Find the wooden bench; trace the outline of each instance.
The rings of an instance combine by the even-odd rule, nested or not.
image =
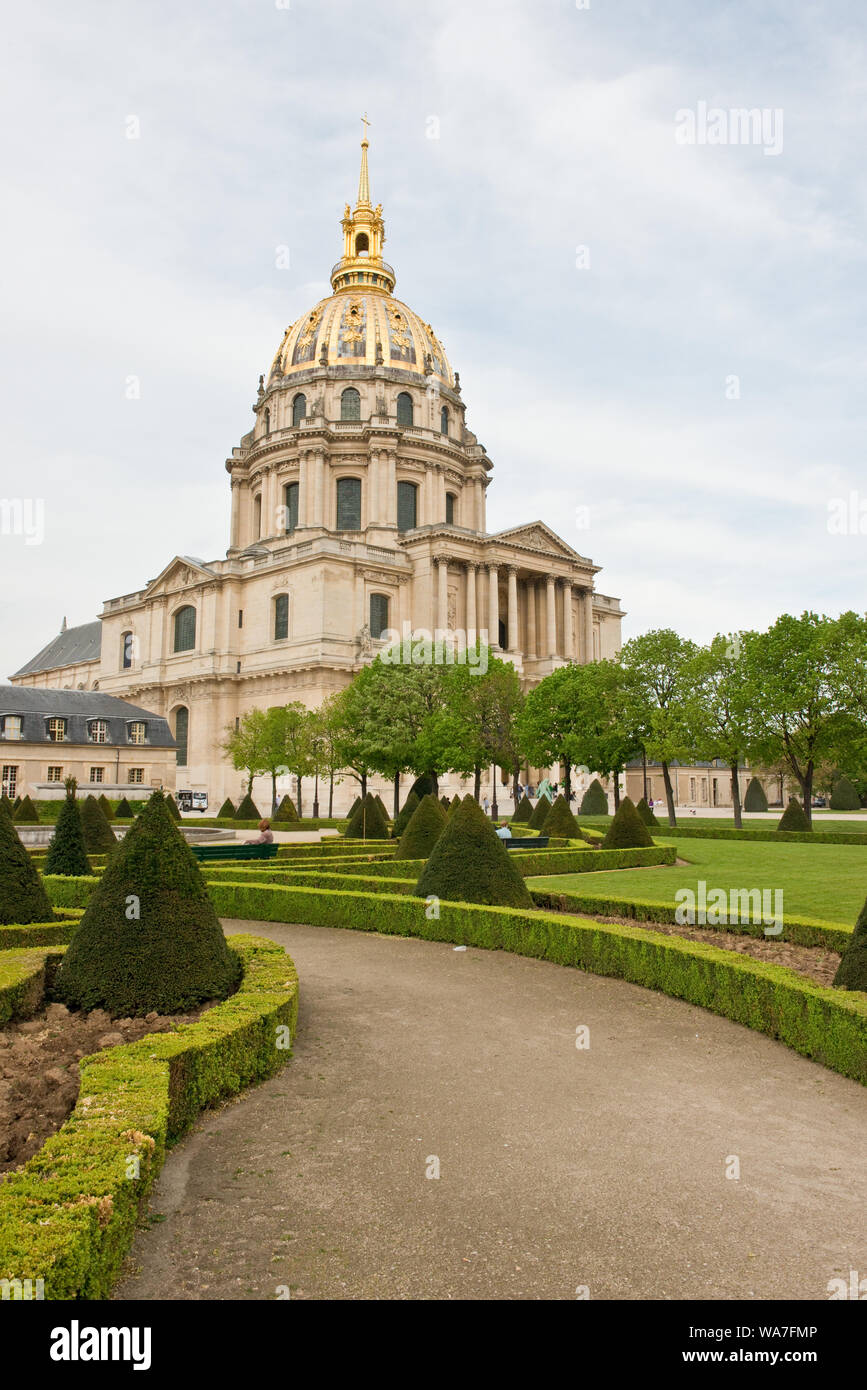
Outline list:
[[[266,860],[276,857],[278,845],[275,843],[210,845],[192,845],[191,849],[197,860],[208,862],[217,861]]]
[[[503,843],[509,848],[534,849],[547,847],[549,841],[549,837],[543,836],[538,837],[534,837],[503,839]]]

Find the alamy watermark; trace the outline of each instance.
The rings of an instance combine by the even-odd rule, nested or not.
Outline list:
[[[379,657],[382,664],[423,666],[438,665],[467,665],[472,675],[485,675],[488,669],[488,630],[437,629],[432,633],[425,629],[415,628],[405,620],[401,630],[384,628],[380,639],[386,644]]]
[[[765,936],[779,936],[784,928],[782,888],[725,889],[719,888],[708,890],[706,881],[698,880],[697,891],[690,888],[676,890],[675,922],[679,925],[717,926],[763,924]]]
[[[783,147],[783,110],[779,108],[733,108],[728,110],[709,106],[704,100],[698,102],[695,110],[684,108],[675,112],[675,139],[679,145],[761,145],[764,155],[779,156]]]
[[[43,543],[45,535],[45,503],[43,498],[0,498],[0,536],[23,536],[26,545],[39,545]]]

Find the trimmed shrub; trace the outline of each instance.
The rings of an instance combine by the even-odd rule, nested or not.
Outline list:
[[[640,818],[645,825],[649,827],[659,827],[659,822],[649,805],[646,798],[642,797],[636,806],[636,810]]]
[[[609,814],[608,797],[598,778],[594,778],[585,792],[579,810],[579,815],[597,816]]]
[[[461,804],[461,800],[460,796],[456,794],[449,805],[446,814],[448,820],[459,810]]]
[[[278,807],[274,820],[285,823],[297,823],[299,820],[297,810],[290,796],[284,795]]]
[[[544,831],[547,836],[564,837],[571,839],[581,839],[581,832],[579,826],[565,796],[561,792],[554,802],[545,820]]]
[[[133,808],[126,797],[122,797],[114,813],[116,818],[132,819],[135,815]]]
[[[415,793],[420,802],[427,795],[434,794],[434,784],[433,779],[430,774],[422,774],[413,784],[410,790]]]
[[[250,820],[258,822],[262,817],[249,792],[247,792],[238,806],[235,816],[235,820]]]
[[[86,849],[91,854],[111,853],[116,847],[117,840],[95,796],[88,795],[81,806],[81,821]]]
[[[444,795],[440,797],[440,803],[444,809],[448,810],[451,806],[452,802],[448,796]]]
[[[748,786],[744,798],[743,808],[745,812],[766,812],[768,808],[767,796],[763,785],[759,779],[754,776]]]
[[[20,839],[11,818],[0,816],[0,924],[24,924],[32,922],[51,922],[54,916],[51,904],[37,870]]]
[[[651,847],[654,843],[648,828],[641,819],[634,804],[629,797],[625,797],[617,810],[603,842],[603,849],[620,849],[634,847]]]
[[[88,901],[81,923],[60,965],[54,987],[56,997],[71,1006],[86,1009],[102,1007],[114,1016],[140,1016],[154,1010],[167,1015],[191,1008],[206,1000],[225,999],[237,986],[241,970],[238,957],[229,949],[196,861],[171,816],[166,796],[155,792],[115,852]],[[139,911],[131,919],[127,914],[132,901]]]
[[[860,809],[860,802],[857,791],[851,781],[843,774],[839,774],[834,781],[829,805],[831,810],[842,811],[852,811]]]
[[[404,804],[393,824],[392,831],[392,838],[399,840],[415,810],[420,803],[418,798],[414,792],[410,791]]]
[[[13,805],[8,796],[4,795],[0,799],[0,814],[7,816],[11,823],[13,820]]]
[[[415,895],[424,898],[432,895],[450,901],[531,908],[532,900],[519,870],[488,819],[472,797],[467,795],[455,816],[447,823],[417,881]]]
[[[398,845],[395,858],[403,860],[418,859],[427,859],[449,821],[451,813],[447,814],[438,799],[431,794],[424,797],[412,814]]]
[[[348,839],[372,839],[385,840],[389,838],[388,824],[382,814],[376,797],[369,792],[351,817],[343,836]]]
[[[172,794],[168,794],[165,798],[167,808],[173,820],[180,822],[183,820],[175,798]]]
[[[351,819],[355,812],[361,804],[362,799],[360,795],[355,798],[347,814],[347,819]]]
[[[88,875],[92,872],[87,855],[80,810],[76,798],[67,796],[62,806],[43,866],[43,873],[67,876],[77,876]]]
[[[377,793],[374,798],[377,804],[383,819],[386,823],[390,822],[391,818],[390,814],[380,796]]]
[[[217,819],[235,819],[237,816],[237,811],[231,799],[227,797],[217,813]]]
[[[107,820],[111,821],[114,817],[114,812],[112,809],[111,804],[104,794],[100,794],[97,799],[102,810]]]
[[[529,819],[526,823],[528,828],[541,831],[552,808],[552,802],[545,796],[540,796],[534,809]]]
[[[39,814],[37,808],[28,795],[24,796],[13,813],[13,820],[16,824],[27,823],[39,823]]]
[[[867,991],[867,903],[866,901],[859,915],[850,940],[843,953],[833,982],[834,986],[842,989]]]
[[[810,832],[811,828],[800,801],[792,796],[776,828],[779,831]]]
[[[532,804],[527,796],[523,795],[520,799],[515,811],[511,819],[513,824],[524,824],[530,821],[533,810]]]

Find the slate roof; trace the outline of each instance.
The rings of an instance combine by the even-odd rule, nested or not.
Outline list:
[[[4,747],[14,747],[15,743],[43,743],[61,747],[48,739],[47,720],[51,717],[65,717],[68,722],[65,743],[102,748],[110,746],[151,747],[176,747],[175,741],[165,718],[119,698],[100,692],[87,692],[12,686],[0,686],[0,716],[8,714],[22,716],[22,739],[16,740],[0,739]],[[108,740],[106,744],[93,744],[89,737],[87,721],[98,718],[106,720]],[[143,720],[147,725],[146,743],[141,745],[130,744],[128,733],[128,721]]]
[[[100,658],[102,624],[100,620],[63,630],[28,662],[13,674],[17,677]]]

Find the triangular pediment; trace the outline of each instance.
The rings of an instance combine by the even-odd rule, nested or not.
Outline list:
[[[488,539],[514,545],[539,552],[588,563],[588,561],[565,542],[549,527],[540,520],[497,533]]]
[[[145,591],[146,597],[150,598],[167,593],[174,593],[201,582],[214,580],[216,574],[200,561],[190,556],[175,556],[158,576],[149,582]]]

